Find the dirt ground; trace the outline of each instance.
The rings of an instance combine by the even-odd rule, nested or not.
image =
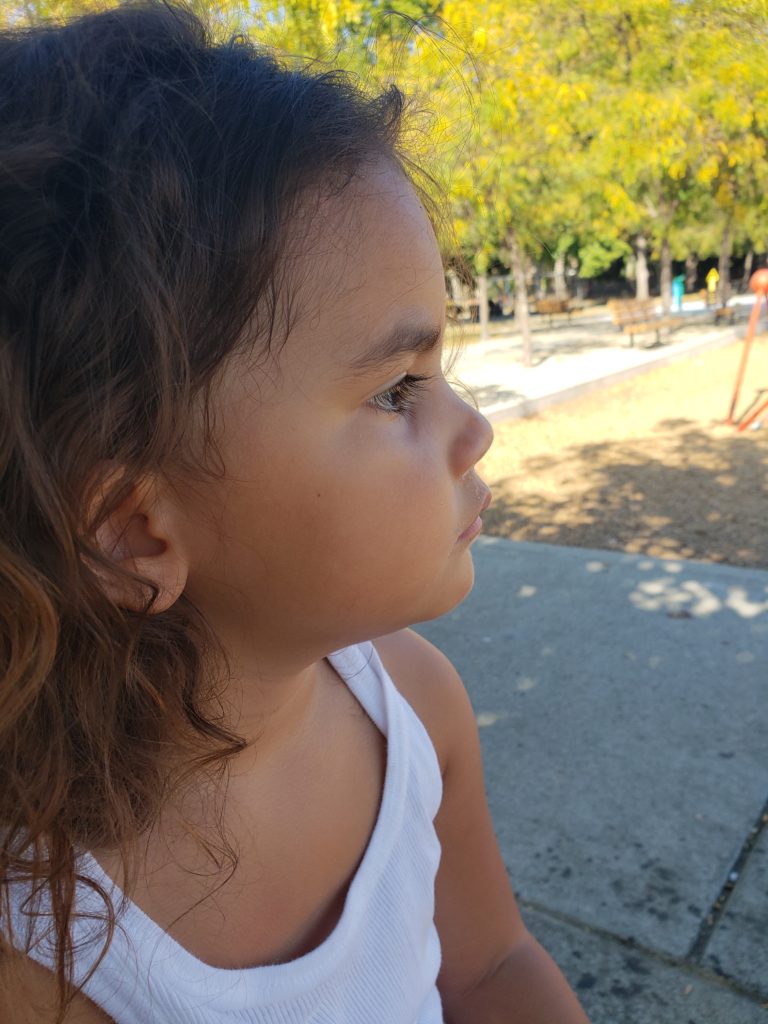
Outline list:
[[[478,470],[494,491],[494,501],[484,516],[485,533],[521,540],[641,553],[655,557],[686,558],[768,569],[768,409],[760,429],[740,433],[725,423],[743,343],[685,359],[528,418],[495,423],[496,441]],[[755,399],[758,388],[766,389],[761,400],[768,399],[768,338],[761,336],[753,346],[736,415]]]

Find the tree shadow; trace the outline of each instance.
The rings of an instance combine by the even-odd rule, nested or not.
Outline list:
[[[768,568],[768,532],[765,527],[768,510],[768,437],[709,433],[687,419],[667,419],[655,425],[654,432],[638,439],[571,445],[552,455],[540,454],[523,459],[516,474],[493,483],[494,500],[484,517],[487,533],[515,539],[573,546],[622,550],[657,557],[684,558]]]

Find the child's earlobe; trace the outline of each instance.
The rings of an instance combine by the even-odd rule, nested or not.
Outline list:
[[[151,581],[159,590],[150,610],[150,614],[158,614],[172,606],[185,589],[189,567],[172,528],[167,500],[159,495],[156,477],[145,477],[136,483],[118,505],[93,533],[92,542],[104,557],[115,566]],[[136,611],[144,610],[152,594],[150,587],[116,573],[93,559],[83,556],[85,562],[98,578],[105,593],[116,605]],[[103,499],[108,488],[115,486],[116,475],[123,476],[120,471],[109,467],[91,502],[91,509]]]
[[[159,614],[173,605],[185,588],[187,579],[187,564],[170,542],[152,535],[149,517],[137,512],[122,527],[111,517],[97,531],[95,540],[102,553],[108,556],[116,566],[149,580],[158,587],[158,595],[149,610],[150,614]],[[134,611],[144,610],[152,591],[148,586],[120,577],[101,566],[91,563],[93,569],[99,577],[105,591],[116,604]]]

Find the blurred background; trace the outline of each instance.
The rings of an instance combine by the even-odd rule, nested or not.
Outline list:
[[[751,272],[764,263],[768,244],[766,139],[768,135],[768,70],[764,57],[768,34],[765,3],[760,0],[590,0],[577,4],[564,0],[402,0],[392,5],[379,0],[192,0],[191,5],[225,30],[240,30],[298,60],[313,58],[352,70],[372,92],[394,80],[411,97],[413,112],[407,146],[442,187],[446,211],[444,239],[449,294],[457,314],[477,315],[477,300],[495,316],[517,314],[519,329],[525,330],[526,312],[546,296],[578,302],[628,295],[658,295],[665,309],[673,307],[674,279],[687,297],[706,290],[708,272],[717,270],[717,301],[745,288]],[[111,4],[92,0],[5,0],[0,15],[5,25],[58,20]]]

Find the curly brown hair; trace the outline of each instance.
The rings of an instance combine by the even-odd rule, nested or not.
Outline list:
[[[21,878],[50,902],[56,957],[60,1021],[73,995],[71,927],[79,849],[112,848],[129,864],[133,840],[150,828],[168,794],[197,772],[219,773],[243,744],[214,711],[225,654],[200,612],[184,595],[163,612],[152,614],[158,587],[115,566],[94,541],[95,532],[146,474],[217,472],[210,403],[215,377],[226,359],[256,339],[262,351],[281,341],[287,292],[280,260],[286,226],[310,188],[339,192],[367,160],[385,155],[405,170],[409,162],[400,150],[404,100],[397,87],[371,98],[344,73],[285,63],[240,35],[216,41],[212,29],[181,3],[139,0],[62,24],[12,29],[0,34],[0,771],[0,955],[10,960],[24,938],[13,934],[9,893],[12,880]],[[123,609],[102,586],[105,572],[145,584],[149,597],[140,611]],[[104,892],[106,944],[111,937],[116,912]],[[170,742],[185,754],[173,772],[163,754]]]

